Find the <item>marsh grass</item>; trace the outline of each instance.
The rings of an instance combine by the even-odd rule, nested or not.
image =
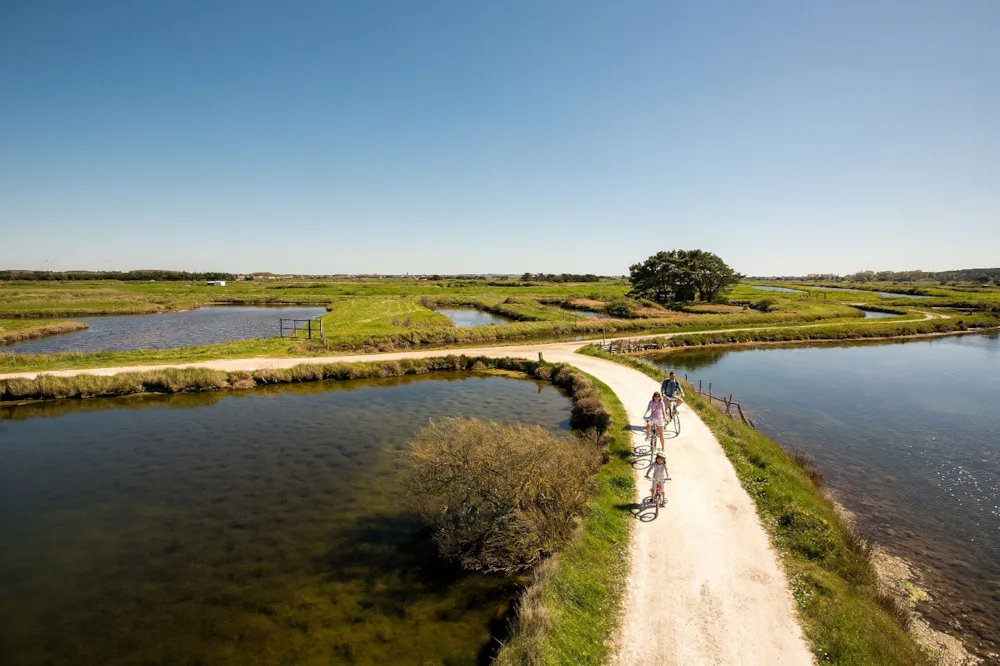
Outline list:
[[[87,324],[82,322],[29,319],[0,319],[0,345],[11,344],[28,340],[81,330],[88,328]]]
[[[806,636],[819,662],[851,666],[918,666],[930,662],[906,630],[909,620],[900,606],[880,587],[872,561],[872,547],[838,515],[832,502],[824,494],[807,467],[773,440],[758,431],[726,416],[689,386],[687,402],[715,434],[748,494],[755,502],[760,519],[781,556]],[[649,361],[605,353],[590,347],[584,353],[627,365],[661,381],[666,375]]]

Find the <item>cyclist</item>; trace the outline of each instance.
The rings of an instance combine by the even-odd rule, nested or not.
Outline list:
[[[676,379],[674,371],[670,371],[668,378],[663,381],[661,385],[661,391],[664,397],[664,401],[670,404],[675,408],[682,403],[684,394],[683,387],[680,382]]]
[[[650,435],[651,428],[655,428],[660,440],[660,449],[665,451],[664,431],[664,427],[666,419],[666,411],[664,407],[664,403],[659,392],[654,392],[652,399],[648,404],[644,417],[646,421],[646,434],[648,439]],[[655,450],[655,441],[653,447]]]
[[[661,498],[665,497],[663,486],[664,482],[670,479],[665,461],[665,457],[661,454],[658,454],[655,459],[655,463],[648,468],[645,477],[647,480],[652,472],[653,477],[651,489],[651,497],[655,502],[658,488],[659,487]]]

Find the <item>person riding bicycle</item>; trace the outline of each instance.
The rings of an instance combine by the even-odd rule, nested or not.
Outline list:
[[[664,397],[665,403],[669,403],[675,408],[683,402],[684,391],[681,383],[677,380],[673,371],[670,371],[668,378],[664,379],[661,385],[661,392]]]
[[[665,496],[663,488],[664,483],[669,477],[664,455],[660,454],[656,456],[655,461],[646,471],[645,477],[649,479],[651,472],[653,476],[651,491],[651,497],[655,500],[657,493],[658,485],[661,496]]]
[[[659,392],[654,392],[652,399],[648,404],[644,417],[646,421],[646,432],[647,440],[650,436],[651,428],[655,428],[660,440],[660,446],[661,450],[665,450],[664,427],[666,420],[666,410],[661,396]],[[655,449],[655,441],[653,446]]]

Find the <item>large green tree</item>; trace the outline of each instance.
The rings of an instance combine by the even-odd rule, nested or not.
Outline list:
[[[743,276],[737,273],[715,254],[701,250],[673,250],[658,252],[643,262],[630,266],[631,297],[646,298],[662,304],[671,302],[700,300],[710,302],[721,298],[730,288],[741,280]]]

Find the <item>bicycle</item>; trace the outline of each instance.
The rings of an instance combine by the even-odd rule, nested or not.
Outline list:
[[[674,432],[679,435],[681,431],[679,412],[677,405],[671,398],[668,401],[669,408],[667,414],[667,422],[672,423]]]
[[[651,500],[657,508],[664,507],[666,502],[664,491],[664,486],[665,480],[659,480],[653,479],[653,490],[651,496]]]

